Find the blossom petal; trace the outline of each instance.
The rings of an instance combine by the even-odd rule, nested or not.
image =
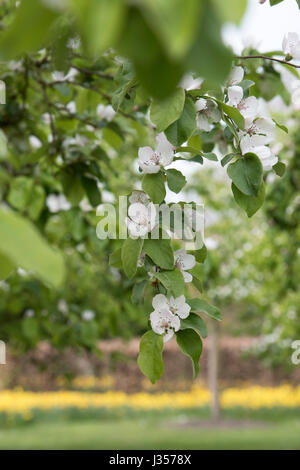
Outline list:
[[[195,257],[193,255],[189,254],[185,254],[183,257],[183,269],[186,270],[192,269],[195,266],[196,262]]]
[[[193,276],[189,273],[185,271],[182,271],[183,276],[185,283],[187,283],[192,282],[193,278]]]
[[[209,122],[208,118],[204,115],[203,114],[199,114],[197,117],[197,128],[200,130],[204,130],[202,131],[208,132],[210,131],[212,126],[211,125]]]
[[[169,328],[165,334],[164,333],[163,342],[165,343],[169,341],[174,335],[174,331],[170,328],[170,330]]]
[[[177,314],[181,319],[184,319],[188,317],[190,313],[191,308],[186,302],[180,309]]]
[[[152,305],[154,309],[160,310],[163,308],[168,308],[168,300],[166,296],[162,294],[158,294],[153,298],[152,303]]]
[[[156,150],[157,152],[162,154],[167,153],[173,153],[174,149],[174,147],[167,139],[164,133],[162,132],[156,136],[157,145]]]
[[[203,98],[198,99],[195,103],[196,111],[201,111],[205,109],[207,105],[207,100]]]
[[[130,205],[128,209],[128,214],[131,219],[136,223],[145,225],[148,222],[149,218],[149,211],[147,207],[143,204],[138,202]]]
[[[232,86],[228,88],[228,99],[229,97],[228,105],[231,106],[237,106],[241,101],[243,97],[243,90],[241,87],[237,86]]]
[[[154,153],[153,149],[149,146],[145,146],[147,147],[140,147],[138,151],[138,153],[139,161],[144,163],[150,161]]]
[[[162,334],[164,334],[165,330],[161,323],[161,317],[159,313],[159,312],[154,310],[150,315],[150,320],[151,326],[154,332],[161,335]]]
[[[243,117],[249,121],[251,121],[256,117],[258,109],[258,102],[256,98],[257,97],[251,96],[241,101],[238,107],[239,110]]]
[[[264,143],[267,144],[271,143],[274,140],[275,136],[275,124],[273,120],[269,118],[258,118],[254,123],[255,133],[260,135],[264,137],[265,139]]]
[[[243,79],[244,75],[244,71],[243,67],[239,66],[237,66],[232,69],[228,82],[228,85],[231,86],[239,84]]]

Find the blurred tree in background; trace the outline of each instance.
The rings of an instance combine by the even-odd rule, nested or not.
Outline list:
[[[153,144],[156,131],[164,131],[176,151],[190,154],[177,159],[202,163],[211,160],[228,166],[235,203],[228,184],[219,179],[216,172],[204,169],[194,175],[188,187],[202,197],[212,216],[207,232],[212,242],[206,261],[199,256],[192,289],[205,293],[215,304],[237,312],[225,325],[231,333],[268,334],[261,346],[262,353],[278,362],[290,355],[286,345],[299,335],[295,325],[299,316],[299,261],[299,139],[296,132],[288,137],[280,137],[284,144],[280,156],[289,165],[285,174],[282,160],[263,173],[262,163],[253,149],[243,152],[240,146],[241,135],[253,132],[240,112],[246,99],[253,97],[269,102],[279,95],[286,106],[291,104],[291,96],[276,66],[281,59],[281,70],[299,79],[298,73],[284,53],[274,51],[263,56],[251,47],[244,49],[242,57],[236,57],[222,41],[221,28],[226,21],[240,22],[246,7],[246,0],[191,0],[187,1],[145,0],[134,3],[124,0],[68,0],[60,2],[36,0],[23,0],[16,8],[16,2],[7,0],[0,5],[1,30],[0,43],[1,77],[6,87],[6,104],[0,106],[0,275],[1,281],[0,316],[1,338],[18,348],[30,348],[47,339],[59,348],[68,345],[97,350],[98,338],[127,337],[145,332],[152,298],[157,291],[170,294],[171,288],[148,277],[147,273],[157,262],[147,259],[148,265],[139,270],[135,259],[134,274],[137,270],[139,283],[124,276],[117,259],[109,264],[108,255],[122,244],[118,241],[99,240],[96,235],[96,209],[101,203],[116,202],[119,195],[128,195],[141,180],[134,162],[140,147]],[[243,77],[232,84],[228,78],[233,64],[243,67]],[[228,89],[240,83],[241,99],[231,102]],[[183,188],[181,176],[176,173],[176,184],[167,183],[174,193]],[[182,85],[188,74],[190,80],[202,77],[197,88]],[[251,221],[244,215],[243,208],[250,217],[262,207],[266,188],[266,205]],[[219,311],[206,306],[209,315],[220,320]],[[198,119],[204,117],[208,121],[209,129],[200,128]],[[194,334],[194,326],[188,325],[180,335]],[[278,136],[288,130],[276,121]],[[180,292],[188,292],[180,273]],[[141,304],[145,284],[147,308]],[[149,191],[157,198],[158,183]],[[210,102],[202,109],[198,106],[201,99]],[[161,172],[164,193],[166,175]],[[192,356],[184,345],[180,349]],[[295,112],[296,128],[299,117]]]

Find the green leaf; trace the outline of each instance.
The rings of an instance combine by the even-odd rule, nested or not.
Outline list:
[[[144,295],[144,293],[147,282],[146,280],[142,280],[142,281],[136,283],[133,288],[132,291],[131,300],[134,305],[136,305],[142,303]]]
[[[172,124],[165,130],[165,134],[167,138],[171,143],[177,147],[186,142],[193,133],[196,127],[196,109],[193,101],[188,97],[186,97],[184,107],[181,115],[179,119]]]
[[[200,163],[198,164],[203,164],[203,157],[201,155],[197,155],[193,157],[186,160],[186,161],[191,162]]]
[[[50,283],[55,287],[59,286],[63,283],[65,272],[63,256],[58,252],[53,250],[41,236],[34,226],[27,220],[15,213],[8,211],[0,210],[0,240],[1,252],[15,265],[23,268],[28,271],[32,271],[43,280]]]
[[[144,242],[143,250],[152,260],[155,264],[163,269],[173,269],[174,265],[174,256],[172,248],[170,242],[170,240],[166,239],[145,239]]]
[[[176,60],[170,58],[161,41],[156,32],[156,27],[150,24],[148,15],[144,17],[137,6],[132,5],[128,12],[126,28],[124,28],[118,42],[117,46],[118,52],[131,60],[134,65],[137,77],[143,86],[149,93],[152,97],[164,98],[173,93],[178,84],[183,72],[182,64]]]
[[[187,0],[184,2],[177,0],[168,1],[164,0],[143,0],[141,3],[145,10],[144,16],[151,24],[160,38],[164,47],[171,58],[178,59],[182,58],[189,48],[197,32],[197,27],[201,19],[202,3],[197,0]]]
[[[207,256],[207,249],[205,245],[202,245],[204,246],[200,249],[193,252],[192,255],[193,253],[195,257],[197,262],[202,263],[204,262]]]
[[[260,160],[255,154],[251,153],[247,153],[236,161],[228,166],[227,171],[229,176],[237,188],[243,193],[249,196],[256,196],[261,185],[262,180],[263,176],[263,168]]]
[[[193,373],[195,379],[198,374],[200,369],[199,364],[200,357],[202,352],[202,343],[201,339],[197,333],[192,329],[186,329],[184,330],[179,330],[176,334],[176,340],[178,345],[184,354],[190,357],[192,361],[193,365]]]
[[[157,100],[153,99],[150,109],[150,117],[151,121],[155,124],[158,132],[162,132],[175,121],[178,120],[182,113],[185,101],[185,91],[181,88],[177,88],[173,94],[164,99]]]
[[[176,298],[179,297],[184,294],[185,286],[185,284],[183,276],[181,272],[177,269],[176,269],[172,271],[163,271],[156,273],[154,273],[154,276],[161,281],[161,282],[164,286],[169,292],[172,295]]]
[[[190,306],[192,312],[204,312],[209,316],[214,319],[221,321],[221,314],[218,308],[210,304],[204,300],[199,298],[196,298],[192,299],[188,299],[187,302]]]
[[[37,50],[44,45],[45,41],[51,37],[50,29],[54,22],[58,17],[58,12],[53,8],[47,6],[46,2],[38,0],[27,0],[21,2],[17,9],[13,21],[1,36],[0,45],[0,56],[5,59],[12,59],[24,52],[28,53]]]
[[[270,0],[270,5],[273,6],[278,4],[282,2],[284,0]],[[297,2],[299,1],[297,0],[296,0]]]
[[[12,180],[11,183],[9,193],[7,199],[10,205],[14,208],[20,211],[24,211],[28,204],[31,196],[31,192],[33,187],[33,181],[31,178],[20,176]]]
[[[170,190],[176,193],[179,193],[186,183],[186,179],[184,175],[179,171],[175,169],[170,169],[166,171],[168,186]]]
[[[43,187],[39,185],[34,185],[31,192],[28,207],[28,213],[29,217],[33,220],[37,220],[39,217],[44,207],[45,200],[46,196],[45,191]]]
[[[288,129],[287,127],[283,125],[278,123],[274,118],[273,121],[276,125],[277,127],[283,131],[288,134]]]
[[[158,335],[151,330],[145,333],[141,339],[140,345],[140,349],[138,359],[138,364],[141,371],[153,384],[160,378],[163,372],[164,368],[162,357],[163,345],[163,335]]]
[[[35,344],[38,342],[39,336],[39,326],[38,322],[36,318],[28,317],[22,321],[22,328],[24,336],[32,343],[30,344]]]
[[[191,274],[198,279],[198,280],[203,281],[204,275],[203,264],[198,262],[197,261],[195,265],[193,268],[189,270],[190,274]]]
[[[255,85],[255,84],[256,83],[251,80],[244,80],[238,84],[240,85],[238,86],[242,87],[242,88],[244,92],[248,90],[250,90],[248,89]]]
[[[65,196],[66,196],[69,201],[73,206],[77,206],[84,196],[84,190],[82,186],[81,179],[75,172],[68,172],[66,171],[61,173],[61,179]]]
[[[120,35],[123,25],[126,11],[125,2],[122,0],[88,0],[78,0],[71,2],[77,15],[79,23],[82,27],[83,38],[86,40],[88,49],[92,55],[98,54],[113,46]]]
[[[122,268],[123,266],[121,254],[122,254],[122,250],[123,249],[119,248],[116,250],[110,255],[109,260],[109,265],[116,268]]]
[[[0,131],[0,161],[2,161],[6,160],[9,154],[7,146],[7,139],[5,134],[1,128]]]
[[[216,154],[212,152],[207,152],[209,153],[202,153],[201,155],[205,158],[211,161],[218,161],[218,158]]]
[[[94,207],[98,206],[101,202],[101,195],[98,187],[97,182],[94,178],[91,178],[86,176],[82,176],[81,181],[86,194],[91,205]]]
[[[207,327],[205,323],[202,318],[198,315],[194,313],[190,313],[188,317],[185,319],[181,319],[181,329],[187,329],[191,328],[195,330],[199,331],[202,337],[205,338],[207,337]]]
[[[203,2],[204,9],[201,20],[198,24],[198,31],[196,39],[187,56],[186,63],[186,69],[196,72],[202,77],[209,80],[212,84],[222,83],[226,80],[229,74],[231,67],[233,55],[231,50],[224,45],[221,35],[221,31],[222,23],[218,17],[215,10],[210,2]]]
[[[15,266],[9,258],[2,253],[0,251],[0,280],[3,280],[7,278],[11,273],[15,267]]]
[[[281,162],[278,162],[272,167],[277,175],[281,177],[283,176],[286,170],[286,166],[285,164]]]
[[[142,188],[149,196],[154,204],[160,204],[164,199],[166,194],[165,183],[165,179],[164,174],[160,171],[159,173],[151,174],[144,174],[142,181]]]
[[[124,241],[122,246],[122,250],[121,255],[123,267],[125,273],[129,279],[133,278],[137,270],[137,265],[142,249],[144,240],[140,238],[136,239],[129,238]]]
[[[222,158],[221,163],[222,167],[223,167],[228,163],[236,156],[238,155],[235,153],[231,153],[229,154],[228,154]]]
[[[265,187],[264,182],[262,182],[258,192],[257,196],[249,196],[242,193],[232,182],[232,190],[235,200],[240,207],[245,210],[248,216],[249,217],[253,216],[263,204],[265,197]]]
[[[238,109],[222,102],[222,101],[217,100],[217,101],[221,106],[224,112],[231,120],[235,122],[239,129],[243,130],[245,127],[245,120],[244,118]]]
[[[201,281],[195,277],[193,277],[192,282],[192,283],[201,294],[203,291],[203,286],[202,281]]]
[[[216,11],[222,22],[233,22],[237,24],[241,21],[246,10],[247,6],[247,0],[226,0],[226,2],[223,0],[212,0],[215,7]]]
[[[202,140],[200,136],[198,135],[192,135],[188,140],[188,146],[192,147],[196,152],[197,153],[201,152],[202,148]]]

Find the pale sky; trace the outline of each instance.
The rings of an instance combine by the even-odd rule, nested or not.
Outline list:
[[[296,0],[285,0],[279,4],[271,7],[268,0],[263,4],[259,4],[259,0],[248,0],[248,8],[240,26],[228,25],[224,28],[224,39],[235,49],[237,53],[240,53],[243,47],[243,40],[249,38],[253,38],[254,45],[259,44],[258,49],[262,52],[270,50],[281,50],[283,36],[288,32],[294,31],[300,33],[300,10],[297,4]]]

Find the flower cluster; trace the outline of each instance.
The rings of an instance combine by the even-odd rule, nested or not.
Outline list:
[[[175,299],[172,295],[169,300],[164,294],[157,294],[153,299],[152,304],[154,311],[150,315],[151,326],[154,332],[160,335],[164,335],[164,343],[171,339],[175,332],[180,329],[180,319],[184,319],[188,317],[190,312],[190,306],[186,302],[184,295],[182,295]]]
[[[243,67],[235,67],[232,72],[229,82],[228,91],[228,105],[235,107],[239,110],[245,121],[245,128],[243,131],[239,131],[240,147],[243,155],[247,153],[254,153],[261,159],[264,169],[269,170],[277,163],[278,159],[272,152],[268,145],[274,141],[275,135],[275,123],[272,119],[265,117],[259,117],[258,114],[259,103],[256,97],[252,96],[244,98],[244,92],[242,87],[238,85],[243,79],[244,73]]]

